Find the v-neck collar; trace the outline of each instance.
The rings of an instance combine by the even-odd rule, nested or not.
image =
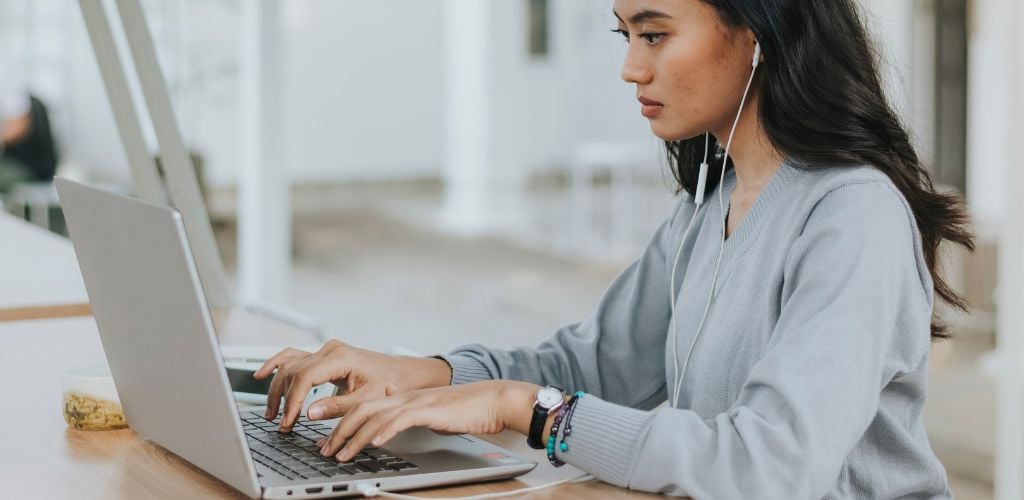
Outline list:
[[[757,199],[747,212],[734,232],[725,240],[720,273],[715,287],[717,292],[728,277],[737,262],[763,227],[762,221],[769,216],[777,207],[781,198],[790,189],[801,172],[787,161],[782,162],[770,180],[758,195]],[[733,169],[726,173],[721,192],[721,205],[716,192],[709,201],[712,205],[712,223],[723,224],[729,208],[728,201],[736,185],[736,175]],[[724,231],[720,227],[717,231],[721,238],[725,237]]]

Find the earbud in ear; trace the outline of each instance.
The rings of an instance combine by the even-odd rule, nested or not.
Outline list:
[[[759,66],[762,53],[761,47],[758,41],[755,40],[755,46],[753,59],[752,63],[752,67],[756,69]]]

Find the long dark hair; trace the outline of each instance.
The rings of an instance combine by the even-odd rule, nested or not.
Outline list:
[[[974,242],[961,196],[938,192],[910,142],[909,136],[883,92],[879,74],[877,49],[870,39],[855,0],[703,0],[717,9],[721,20],[731,27],[749,27],[759,41],[765,58],[754,85],[759,93],[759,118],[774,148],[803,165],[872,165],[887,175],[908,201],[922,238],[924,254],[938,297],[954,307],[966,311],[967,304],[938,273],[937,253],[941,242],[946,239],[973,251]],[[695,193],[699,166],[704,154],[704,135],[688,140],[666,142],[668,157],[681,190]],[[708,173],[707,194],[716,188],[722,168],[732,169],[731,160],[726,166],[716,156]],[[942,322],[932,317],[931,334],[933,339],[949,337]],[[714,151],[720,147],[712,136]]]

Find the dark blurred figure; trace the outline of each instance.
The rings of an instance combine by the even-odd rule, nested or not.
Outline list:
[[[0,194],[7,192],[12,184],[19,182],[52,180],[58,161],[56,146],[52,133],[46,107],[41,101],[29,94],[17,69],[0,58]]]

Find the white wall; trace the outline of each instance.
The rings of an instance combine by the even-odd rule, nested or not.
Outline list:
[[[285,37],[283,52],[285,132],[282,138],[291,178],[299,182],[439,175],[443,154],[443,19],[440,0],[390,0],[373,2],[309,0],[284,4]],[[494,34],[495,92],[501,96],[494,125],[501,141],[498,154],[519,167],[507,167],[504,174],[517,178],[508,168],[535,169],[564,163],[575,142],[598,140],[632,140],[651,137],[647,125],[635,108],[632,89],[618,78],[625,45],[607,30],[614,26],[610,1],[596,2],[552,1],[551,55],[543,59],[530,58],[526,49],[526,2],[501,2]],[[221,53],[230,53],[238,25],[223,8],[190,4],[180,12],[168,11],[159,2],[147,4],[153,30],[160,42],[169,17],[176,14],[187,47],[164,45],[162,63],[176,90],[178,79],[190,82],[184,98],[174,92],[188,140],[207,158],[208,178],[215,184],[232,183],[237,176],[236,96],[232,94],[236,68],[201,51],[202,46],[216,46]],[[76,99],[76,129],[88,131],[89,139],[75,143],[85,163],[119,163],[97,153],[119,149],[112,124],[100,84],[83,29],[76,29]],[[89,126],[88,117],[99,115],[99,127]]]
[[[440,176],[444,153],[444,18],[441,0],[303,0],[284,3],[283,82],[283,131],[284,167],[294,182]],[[532,59],[526,51],[526,1],[505,1],[494,4],[500,19],[492,34],[496,101],[494,129],[500,176],[516,185],[528,171],[565,165],[576,144],[597,141],[657,143],[637,109],[633,88],[618,77],[626,45],[608,30],[615,26],[610,1],[552,0],[551,54],[545,59]],[[162,60],[171,82],[187,140],[206,157],[208,181],[218,185],[233,184],[238,176],[236,64],[203,50],[203,46],[231,55],[237,42],[237,3],[153,0],[146,3],[157,40],[164,46]],[[128,172],[79,15],[75,15],[73,32],[72,151],[80,162],[99,169]],[[873,24],[892,56],[888,82],[899,109],[914,111],[910,98],[914,59],[912,2],[863,0],[873,15]],[[177,80],[189,82],[183,93]]]
[[[647,120],[641,116],[636,98],[635,86],[624,82],[621,78],[621,68],[626,55],[626,44],[620,35],[609,32],[617,27],[617,21],[612,13],[612,1],[606,0],[598,2],[575,2],[572,39],[566,42],[573,44],[575,61],[571,76],[571,98],[573,114],[572,140],[577,143],[596,141],[618,142],[657,141],[651,131]]]
[[[374,2],[305,0],[284,3],[285,40],[283,50],[284,151],[291,179],[300,182],[408,176],[438,175],[441,162],[442,29],[438,0],[383,0]],[[238,113],[237,78],[238,2],[219,2],[151,0],[143,2],[188,145],[205,156],[208,181],[216,185],[234,185],[238,175]],[[67,8],[73,9],[70,25],[71,39],[69,117],[69,159],[104,176],[128,179],[128,169],[76,0],[67,0]]]
[[[320,0],[287,1],[283,6],[283,150],[289,177],[295,182],[310,182],[440,176],[444,153],[444,23],[441,0],[381,0],[373,2]],[[636,109],[632,87],[618,79],[625,46],[607,30],[614,26],[610,0],[597,2],[552,0],[551,54],[545,59],[530,58],[526,48],[526,1],[511,1],[494,4],[500,20],[492,33],[496,103],[494,124],[500,177],[516,184],[531,170],[565,165],[576,143],[599,140],[633,142],[652,138],[647,125]],[[237,2],[220,2],[148,0],[144,3],[187,142],[205,157],[208,181],[216,185],[233,185],[239,173],[237,71]],[[128,171],[86,33],[75,1],[67,0],[72,9],[69,122],[71,159],[105,175],[127,178]]]
[[[376,0],[372,2],[353,0],[306,0],[289,2],[285,6],[285,46],[283,51],[285,78],[285,156],[294,181],[308,181],[430,176],[439,176],[443,152],[443,27],[442,5],[439,0]]]

